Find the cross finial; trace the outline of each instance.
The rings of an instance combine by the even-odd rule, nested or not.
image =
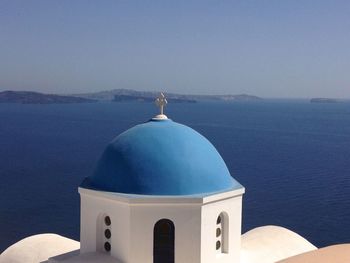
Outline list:
[[[165,105],[166,107],[167,101],[164,94],[161,92],[159,96],[156,100],[155,102],[156,104],[160,109],[160,114],[163,115],[165,114],[163,114],[164,110]]]
[[[156,105],[160,108],[160,114],[155,117],[157,119],[167,119],[167,117],[168,116],[164,115],[164,108],[167,104],[168,103],[166,99],[164,94],[161,92],[159,96],[155,101]]]

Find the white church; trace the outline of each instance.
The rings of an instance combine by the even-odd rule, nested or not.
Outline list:
[[[242,209],[242,200],[245,190],[231,175],[222,158],[213,145],[204,137],[193,129],[169,119],[163,112],[163,108],[167,102],[162,94],[156,101],[161,110],[159,115],[122,133],[109,143],[97,164],[94,172],[82,182],[78,190],[81,198],[81,214],[80,243],[76,241],[54,234],[41,234],[26,238],[11,246],[0,255],[0,263],[35,263],[39,262],[58,263],[94,263],[99,262],[112,263],[225,263],[314,262],[337,262],[335,261],[304,261],[305,257],[318,258],[321,253],[340,254],[350,250],[349,245],[342,245],[340,251],[335,252],[335,247],[319,249],[297,234],[284,228],[275,226],[262,226],[241,235]]]

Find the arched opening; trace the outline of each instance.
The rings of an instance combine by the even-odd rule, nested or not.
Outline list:
[[[228,241],[229,233],[229,221],[228,214],[225,212],[221,212],[219,216],[217,217],[216,226],[216,240],[215,247],[217,252],[220,253],[228,253],[229,244],[228,246],[229,239]]]
[[[175,238],[175,228],[174,224],[171,220],[165,219],[161,219],[155,224],[154,229],[154,242],[153,259],[154,257],[153,263],[174,263]]]

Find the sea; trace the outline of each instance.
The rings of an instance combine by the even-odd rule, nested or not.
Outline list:
[[[306,100],[261,100],[263,101],[228,102],[169,103],[165,113],[174,121],[190,126],[208,138],[218,150],[227,164],[232,176],[246,188],[243,200],[242,233],[262,225],[278,225],[291,229],[319,247],[340,243],[350,242],[350,103],[311,103]],[[119,134],[132,126],[146,121],[157,113],[157,109],[153,103],[129,102],[125,103],[99,102],[100,103],[39,105],[19,104],[0,104],[0,252],[13,243],[27,236],[42,233],[56,233],[79,241],[79,197],[77,189],[81,181],[92,173],[96,163],[108,143]]]

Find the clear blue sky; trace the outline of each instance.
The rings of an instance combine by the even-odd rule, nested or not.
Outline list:
[[[196,1],[106,0],[52,0],[32,1],[0,0],[0,90],[33,90],[51,93],[74,93],[123,88],[142,90],[162,90],[174,92],[210,94],[245,93],[267,97],[350,97],[350,1],[299,0],[239,1]]]

